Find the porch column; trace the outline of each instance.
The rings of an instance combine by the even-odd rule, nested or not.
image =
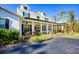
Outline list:
[[[55,25],[56,29],[56,34],[58,29],[58,27],[57,29],[58,25]]]
[[[22,19],[20,19],[19,22],[19,30],[20,34],[18,35],[22,36]]]
[[[34,35],[34,29],[35,31],[34,26],[34,22],[32,22],[32,35]]]
[[[64,26],[62,24],[62,30],[64,30]]]
[[[40,31],[42,34],[42,23],[40,23]]]
[[[51,34],[53,31],[53,25],[51,25]]]
[[[47,35],[48,33],[48,25],[47,23],[46,30]]]

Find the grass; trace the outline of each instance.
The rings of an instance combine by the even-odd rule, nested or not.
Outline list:
[[[43,34],[39,36],[33,36],[28,40],[31,42],[39,42],[37,43],[45,41],[52,39],[56,37],[56,34],[51,34],[53,35],[49,34]]]
[[[72,38],[79,39],[79,33],[63,33],[59,36],[61,37]]]
[[[31,42],[39,42],[37,43],[49,40],[54,38],[58,35],[56,34],[44,34],[37,36],[33,36],[28,40]],[[79,33],[61,33],[59,36],[61,37],[70,38],[79,39]]]

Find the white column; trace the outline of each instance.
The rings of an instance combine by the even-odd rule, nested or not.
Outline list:
[[[40,25],[40,31],[42,34],[42,22]]]
[[[34,22],[32,22],[32,35],[34,35],[34,30],[35,32],[34,26]]]
[[[64,26],[62,24],[62,30],[64,30]]]
[[[47,23],[46,30],[47,35],[48,33],[48,25]]]
[[[51,32],[53,32],[53,25],[51,25]]]
[[[19,26],[20,36],[22,36],[22,19],[20,19],[19,22]]]

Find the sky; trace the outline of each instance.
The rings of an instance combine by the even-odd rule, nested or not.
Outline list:
[[[68,10],[73,10],[77,16],[76,15],[77,19],[79,15],[79,4],[27,4],[30,8],[29,12],[30,11],[35,12],[46,12],[47,16],[51,18],[55,15],[57,15],[61,10],[70,11]],[[16,12],[18,7],[21,5],[19,4],[0,4],[0,6],[2,6],[8,9],[9,10],[14,11],[12,12]]]

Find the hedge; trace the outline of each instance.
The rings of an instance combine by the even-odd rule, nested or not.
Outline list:
[[[25,39],[24,38],[19,36],[19,31],[17,30],[12,30],[4,29],[0,29],[0,45],[1,45],[14,44],[14,43],[21,42]]]

